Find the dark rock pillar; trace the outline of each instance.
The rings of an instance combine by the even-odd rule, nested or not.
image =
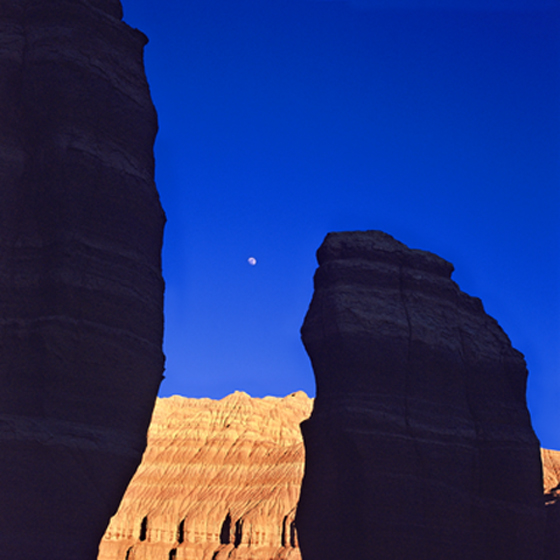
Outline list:
[[[527,371],[524,360],[494,319],[486,314],[480,301],[463,293],[450,278],[453,266],[432,253],[410,249],[381,231],[329,233],[317,254],[319,267],[315,275],[315,292],[302,329],[302,339],[312,362],[318,387],[312,418],[302,424],[306,453],[305,475],[296,520],[303,560],[338,560],[342,558],[381,560],[533,560],[542,558],[544,519],[539,443],[533,431],[525,400]]]
[[[144,35],[124,24],[119,0],[1,0],[0,5],[0,557],[14,559],[95,560],[99,540],[141,458],[151,413],[163,370],[161,246],[164,217],[154,183],[153,143],[158,124],[143,70]]]

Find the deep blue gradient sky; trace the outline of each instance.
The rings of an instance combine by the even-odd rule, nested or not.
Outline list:
[[[301,389],[314,395],[314,377],[298,333],[311,297],[316,250],[329,230],[383,229],[411,247],[433,251],[455,264],[454,279],[465,292],[481,298],[488,313],[495,317],[527,360],[530,373],[528,397],[535,429],[544,447],[560,448],[560,2],[553,0],[465,0],[461,2],[430,0],[431,10],[414,9],[413,0],[124,0],[125,21],[150,36],[144,57],[161,128],[156,143],[157,183],[168,218],[164,250],[164,272],[167,284],[165,349],[168,367],[160,394],[220,398],[237,389],[255,396],[282,395]],[[252,255],[259,261],[255,267],[247,263]]]

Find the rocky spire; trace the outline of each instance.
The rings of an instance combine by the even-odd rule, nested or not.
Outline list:
[[[0,556],[10,559],[95,559],[98,543],[143,453],[147,428],[163,370],[161,246],[164,217],[154,183],[153,141],[158,126],[143,68],[144,35],[121,22],[122,10],[119,0],[2,0],[0,7],[0,527]]]
[[[302,329],[302,338],[313,365],[317,384],[317,397],[311,418],[302,424],[306,453],[306,467],[296,522],[304,560],[366,559],[463,560],[532,560],[542,558],[544,518],[539,442],[533,432],[525,398],[527,372],[523,355],[514,349],[497,322],[485,313],[480,300],[464,294],[450,278],[453,266],[432,253],[410,249],[383,232],[371,231],[329,234],[317,253],[319,267],[315,275],[315,292]]]

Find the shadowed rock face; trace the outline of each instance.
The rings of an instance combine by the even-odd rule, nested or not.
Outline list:
[[[64,559],[95,559],[101,536],[141,458],[153,404],[162,375],[162,283],[160,257],[164,217],[153,180],[154,166],[152,148],[157,125],[143,69],[144,35],[121,22],[122,11],[119,0],[2,0],[0,7],[0,330],[0,547],[2,558]]]
[[[315,276],[315,292],[302,329],[303,342],[312,361],[317,384],[317,396],[311,418],[302,424],[306,453],[306,468],[296,520],[303,560],[325,560],[347,558],[438,560],[542,559],[544,520],[539,443],[532,429],[525,398],[527,372],[523,356],[515,350],[495,320],[485,314],[480,300],[464,294],[450,278],[453,266],[434,254],[410,249],[381,231],[330,233],[318,251],[319,267]]]

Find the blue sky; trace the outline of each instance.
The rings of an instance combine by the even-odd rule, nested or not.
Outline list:
[[[530,373],[528,399],[535,429],[543,445],[560,450],[560,3],[552,0],[460,0],[347,0],[124,0],[125,21],[149,35],[144,59],[160,126],[156,147],[156,180],[167,216],[164,255],[167,372],[159,394],[220,398],[237,389],[255,396],[282,395],[301,389],[314,395],[314,377],[298,333],[311,297],[316,250],[328,231],[383,229],[411,247],[433,251],[456,265],[453,277],[464,292],[481,298],[488,313],[495,317],[527,360]],[[246,261],[251,256],[258,260],[254,267]]]

